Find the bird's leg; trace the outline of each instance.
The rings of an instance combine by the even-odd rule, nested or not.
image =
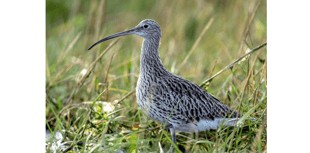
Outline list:
[[[175,129],[174,128],[170,128],[170,130],[172,138],[173,143],[176,144],[176,140]],[[174,147],[175,146],[171,145],[171,153],[173,153],[174,149]]]

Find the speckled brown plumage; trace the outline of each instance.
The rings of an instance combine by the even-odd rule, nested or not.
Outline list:
[[[237,121],[228,119],[236,119],[237,117],[242,115],[222,103],[216,98],[202,89],[197,85],[189,81],[167,71],[162,64],[159,56],[158,49],[161,37],[161,30],[159,24],[152,20],[142,20],[135,28],[106,37],[100,40],[90,47],[89,49],[101,42],[117,37],[125,35],[137,35],[143,37],[144,39],[142,46],[140,64],[140,72],[136,90],[137,101],[144,113],[145,113],[151,118],[163,124],[167,122],[166,129],[171,129],[172,139],[174,143],[176,143],[175,130],[184,132],[203,131],[211,129],[215,129],[225,121],[226,121],[225,126],[233,126]]]

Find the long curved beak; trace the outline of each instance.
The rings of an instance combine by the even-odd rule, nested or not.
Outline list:
[[[125,31],[114,34],[106,37],[98,41],[89,47],[88,50],[89,50],[98,44],[104,41],[118,37],[122,36],[135,34],[135,32],[137,29],[138,28],[135,28]]]

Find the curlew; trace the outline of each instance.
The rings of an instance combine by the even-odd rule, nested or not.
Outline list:
[[[229,126],[234,126],[236,122],[241,114],[222,103],[216,98],[195,84],[172,73],[165,69],[160,59],[158,51],[159,46],[162,35],[160,26],[156,21],[148,19],[140,22],[135,28],[108,36],[98,41],[88,48],[89,50],[99,43],[117,37],[127,35],[137,35],[144,38],[141,51],[140,66],[140,72],[137,84],[136,91],[137,102],[145,114],[146,114],[151,118],[163,124],[166,124],[165,129],[170,129],[172,140],[176,145],[176,140],[175,131],[191,132],[198,131],[203,131],[213,129],[217,129],[220,125]],[[171,147],[171,153],[174,150],[173,145]]]

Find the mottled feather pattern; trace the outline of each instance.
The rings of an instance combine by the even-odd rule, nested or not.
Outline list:
[[[169,118],[168,122],[169,125],[185,125],[185,124],[198,122],[201,120],[206,120],[213,121],[217,118],[226,118],[228,117],[233,118],[237,117],[237,112],[222,103],[213,96],[202,89],[197,85],[176,75],[171,73],[164,68],[161,62],[158,51],[159,41],[158,34],[157,37],[152,37],[143,41],[140,63],[140,73],[137,85],[137,101],[144,112],[153,119],[164,124]],[[169,116],[173,109],[175,109],[170,117]]]
[[[197,85],[186,80],[182,78],[170,73],[169,75],[163,75],[159,77],[150,79],[147,84],[152,85],[147,88],[144,87],[144,95],[148,96],[147,100],[142,100],[138,101],[140,105],[147,105],[151,104],[150,108],[147,112],[150,117],[164,124],[168,118],[173,109],[174,110],[167,123],[180,125],[189,123],[194,121],[198,122],[202,119],[209,120],[213,121],[216,118],[226,118],[224,117],[236,118],[238,113],[227,106],[223,104],[217,99],[213,96],[202,89]],[[151,78],[150,76],[145,78]],[[155,80],[151,82],[151,80]]]
[[[172,140],[175,144],[176,142],[175,130],[184,132],[201,131],[215,129],[223,123],[226,126],[231,126],[235,125],[237,119],[242,116],[242,115],[230,108],[222,103],[213,96],[202,89],[197,85],[176,75],[171,73],[165,69],[159,57],[158,48],[160,44],[160,40],[162,35],[160,27],[158,23],[152,20],[142,20],[135,28],[108,36],[94,43],[89,49],[102,42],[107,40],[126,35],[137,35],[144,38],[142,46],[140,62],[140,72],[136,89],[136,93],[137,101],[144,113],[148,115],[151,118],[161,123],[166,124],[166,129],[169,128],[172,136]],[[173,152],[173,148],[172,146],[171,152]]]

